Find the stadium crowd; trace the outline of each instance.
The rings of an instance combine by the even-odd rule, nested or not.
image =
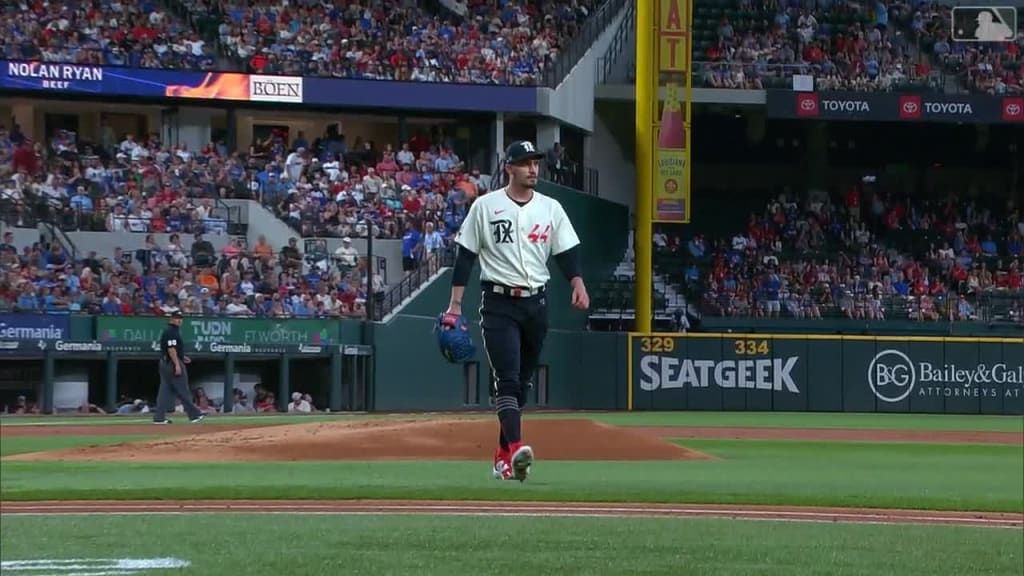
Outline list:
[[[5,2],[0,12],[0,53],[5,59],[151,68],[209,70],[216,67],[216,52],[189,24],[175,17],[158,0],[122,1],[103,0],[91,2],[46,2],[23,0],[19,2]]]
[[[390,80],[527,85],[533,85],[594,8],[592,0],[530,0],[523,2],[471,1],[465,18],[455,18],[453,14],[433,14],[418,3],[386,0],[367,8],[351,2],[307,3],[294,6],[272,1],[243,2],[224,0],[215,6],[224,17],[218,31],[221,45],[255,72]]]
[[[602,0],[528,0],[521,2],[471,0],[460,15],[438,4],[434,12],[426,3],[402,0],[380,0],[367,6],[348,0],[282,3],[265,0],[172,0],[169,4],[189,16],[185,20],[156,1],[122,2],[105,0],[85,3],[19,2],[0,10],[0,55],[4,58],[152,68],[204,70],[227,68],[257,73],[432,82],[535,85]],[[719,88],[760,89],[786,83],[795,74],[812,75],[819,89],[869,91],[909,87],[947,89],[943,73],[957,77],[970,90],[998,94],[1020,94],[1024,80],[1020,57],[1024,34],[1009,44],[950,41],[950,6],[936,2],[901,0],[838,2],[830,0],[729,0],[695,5],[695,68],[703,85]]]
[[[99,255],[94,250],[76,259],[56,242],[19,247],[13,244],[13,234],[8,230],[0,244],[0,311],[55,314],[78,313],[100,315],[165,315],[178,310],[188,315],[288,318],[366,317],[365,306],[368,276],[363,259],[351,267],[340,264],[327,270],[314,267],[302,271],[294,238],[278,252],[264,238],[250,251],[231,243],[219,254],[215,254],[209,241],[197,234],[190,251],[183,251],[177,233],[164,246],[149,236],[144,250],[124,251],[119,248],[111,255]],[[376,274],[372,288],[379,293],[385,288]]]
[[[245,177],[249,186],[240,194],[251,194],[305,236],[366,236],[371,225],[374,237],[409,239],[407,235],[424,236],[421,256],[442,249],[460,225],[468,209],[468,202],[484,190],[488,183],[477,170],[467,170],[465,164],[448,145],[442,133],[435,137],[421,131],[399,146],[385,144],[382,149],[358,136],[349,148],[343,135],[329,133],[309,145],[300,133],[289,148],[287,134],[273,132],[250,150],[251,169]]]
[[[0,42],[3,58],[131,67],[210,70],[218,66],[218,53],[236,61],[238,70],[263,73],[391,80],[526,85],[533,85],[595,8],[593,0],[529,0],[522,2],[475,0],[466,4],[467,12],[461,17],[443,8],[436,14],[418,2],[384,0],[366,5],[348,0],[327,3],[306,1],[286,3],[263,0],[178,0],[174,2],[190,15],[189,22],[177,18],[157,1],[123,2],[105,0],[83,3],[20,2],[0,10]],[[220,22],[210,34],[197,23],[211,20]]]
[[[993,294],[1017,295],[1005,312],[1009,321],[1024,322],[1022,274],[1024,270],[1024,215],[1012,199],[1002,206],[987,207],[955,198],[931,202],[851,189],[843,197],[821,197],[802,204],[783,195],[771,201],[762,214],[751,214],[747,228],[731,238],[707,240],[700,234],[686,241],[659,231],[654,238],[657,252],[681,256],[687,283],[703,295],[702,307],[706,313],[728,316],[819,318],[830,313],[856,319],[884,319],[891,316],[919,320],[979,320],[978,302]]]
[[[104,125],[96,142],[79,142],[75,134],[59,130],[49,142],[30,142],[15,125],[10,131],[0,125],[0,207],[6,224],[33,228],[41,218],[56,222],[62,229],[146,233],[145,248],[134,253],[92,254],[76,262],[59,247],[3,245],[6,271],[17,271],[22,281],[10,276],[0,299],[0,306],[51,312],[79,310],[111,314],[159,313],[177,308],[187,313],[286,316],[362,316],[368,282],[376,294],[386,290],[379,275],[368,281],[365,263],[346,239],[334,255],[310,251],[298,238],[314,236],[401,238],[406,271],[447,246],[464,217],[469,201],[486,186],[478,171],[466,171],[458,155],[423,131],[398,147],[387,145],[381,150],[357,138],[349,150],[343,135],[329,134],[308,143],[300,132],[293,138],[277,129],[241,155],[213,143],[200,150],[164,146],[156,135],[118,138]],[[233,239],[218,255],[207,237],[227,233],[227,223],[218,210],[220,197],[256,198],[296,230],[296,237],[274,246],[264,238],[252,247]],[[157,239],[156,233],[169,234],[166,244]]]
[[[714,40],[699,59],[707,61],[698,69],[706,86],[718,88],[761,89],[784,84],[795,74],[812,76],[818,90],[882,91],[908,85],[938,85],[928,63],[916,57],[903,25],[910,11],[910,4],[897,0],[881,0],[866,2],[835,2],[827,1],[781,2],[777,0],[738,0],[731,11],[733,18],[723,15],[714,25]]]
[[[1021,55],[1024,50],[1024,34],[1018,34],[1016,41],[1007,43],[983,42],[955,42],[950,38],[951,7],[936,3],[925,3],[914,13],[911,27],[916,41],[932,64],[958,78],[961,84],[972,91],[997,95],[1010,95],[1024,93],[1024,68]]]

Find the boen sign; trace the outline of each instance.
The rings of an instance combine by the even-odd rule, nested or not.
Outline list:
[[[1024,339],[987,339],[951,338],[909,342],[873,338],[784,335],[777,336],[721,334],[635,334],[629,336],[629,403],[631,409],[669,409],[894,412],[1024,414]]]

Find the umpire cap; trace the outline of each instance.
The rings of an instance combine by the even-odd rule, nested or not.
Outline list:
[[[509,145],[505,152],[505,159],[507,163],[514,164],[525,161],[535,159],[542,159],[546,156],[537,149],[535,145],[529,141],[516,141]]]

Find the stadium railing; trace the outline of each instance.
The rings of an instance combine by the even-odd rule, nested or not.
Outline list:
[[[623,7],[628,0],[605,0],[594,14],[589,16],[577,33],[570,41],[568,46],[563,47],[554,63],[544,70],[541,82],[542,86],[554,89],[565,79]]]
[[[792,79],[795,74],[805,74],[815,77],[816,89],[850,90],[841,86],[824,88],[821,84],[822,80],[820,66],[805,64],[760,64],[756,65],[760,72],[754,73],[755,63],[732,61],[693,61],[692,82],[694,87],[709,88],[716,88],[706,76],[718,69],[723,71],[738,68],[743,70],[746,79],[751,80],[755,78],[760,80],[763,89],[788,89],[792,87]],[[885,85],[872,88],[871,92],[899,91],[904,92],[960,93],[965,91],[961,89],[948,89],[948,71],[933,69],[927,76],[918,77],[912,68],[909,75],[903,79],[890,81]],[[635,66],[629,66],[628,80],[635,82]],[[742,89],[740,88],[722,88],[726,89]]]
[[[418,267],[404,276],[399,282],[392,286],[382,295],[375,299],[373,309],[368,312],[369,319],[379,321],[396,308],[444,267],[451,267],[454,263],[454,249],[450,247],[430,255],[419,261]]]

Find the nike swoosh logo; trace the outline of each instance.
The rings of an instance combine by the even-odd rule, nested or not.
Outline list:
[[[497,210],[493,213],[496,215],[500,215],[506,210],[502,209],[501,210]]]

